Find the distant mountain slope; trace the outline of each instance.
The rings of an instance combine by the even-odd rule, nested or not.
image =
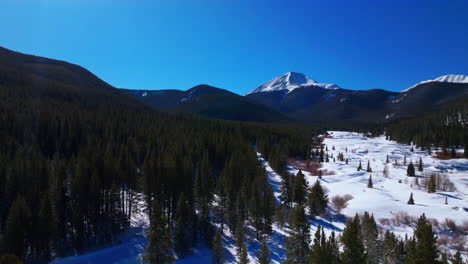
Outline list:
[[[307,122],[314,121],[358,120],[363,121],[382,121],[404,117],[412,116],[435,109],[438,105],[455,99],[468,94],[468,77],[463,75],[446,75],[431,81],[425,81],[399,93],[379,89],[367,90],[348,90],[334,86],[332,90],[325,86],[319,86],[310,78],[301,74],[294,73],[293,75],[284,75],[278,77],[247,94],[246,97],[274,108],[294,119]]]
[[[276,110],[250,99],[225,90],[207,85],[198,85],[186,91],[174,90],[146,90],[142,91],[128,90],[122,90],[134,96],[145,103],[158,109],[174,112],[189,113],[212,118],[230,120],[265,122],[273,122],[288,121],[287,117]]]
[[[52,103],[48,99],[61,101],[88,107],[94,107],[112,104],[130,107],[142,107],[141,103],[105,82],[87,70],[77,65],[61,61],[35,56],[19,53],[0,47],[0,88],[8,90],[12,96],[13,95],[39,99],[46,103]]]

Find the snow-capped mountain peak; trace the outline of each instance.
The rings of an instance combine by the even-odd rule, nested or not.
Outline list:
[[[248,93],[246,95],[256,93],[263,92],[284,91],[288,93],[299,87],[311,85],[318,86],[327,89],[339,89],[340,87],[334,84],[330,84],[320,83],[305,75],[301,73],[289,72],[285,74],[277,77],[269,81]]]
[[[459,83],[468,83],[468,76],[466,75],[460,75],[450,74],[448,75],[444,75],[432,80],[423,81],[409,88],[402,91],[402,92],[406,92],[417,86],[421,84],[433,82],[440,82]]]

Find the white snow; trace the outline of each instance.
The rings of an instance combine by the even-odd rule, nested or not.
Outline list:
[[[300,73],[289,72],[285,74],[275,78],[262,85],[246,94],[246,95],[255,93],[264,92],[280,91],[284,91],[288,93],[292,91],[297,88],[310,85],[318,86],[325,89],[330,89],[332,90],[341,88],[335,84],[320,83],[305,75]]]
[[[432,80],[423,81],[409,88],[402,91],[401,92],[403,93],[408,91],[412,89],[421,84],[432,82],[440,82],[459,83],[468,83],[468,76],[466,75],[460,75],[451,74],[447,75],[444,75]]]

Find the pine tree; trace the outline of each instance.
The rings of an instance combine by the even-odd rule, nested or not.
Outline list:
[[[407,176],[415,176],[415,170],[414,166],[412,162],[410,162],[407,168]]]
[[[16,199],[11,206],[7,219],[6,223],[5,232],[5,241],[8,241],[5,244],[7,253],[11,253],[21,258],[25,258],[27,247],[27,239],[30,231],[31,223],[31,214],[26,202],[23,197],[19,195]]]
[[[143,256],[144,260],[151,264],[166,264],[174,263],[173,250],[173,243],[168,225],[167,220],[158,202],[154,201],[151,213],[150,226],[150,230],[147,236],[149,241],[147,247],[146,251]]]
[[[402,242],[400,242],[394,233],[387,230],[383,236],[382,247],[381,251],[382,251],[381,257],[382,261],[382,264],[403,264],[404,260],[404,246]]]
[[[242,221],[238,221],[238,222],[235,233],[236,244],[237,252],[237,257],[238,261],[236,261],[240,264],[247,264],[248,262],[248,254],[246,246],[245,239],[244,226]]]
[[[366,250],[367,255],[369,264],[379,264],[381,261],[381,242],[378,238],[378,229],[373,215],[369,215],[366,211],[362,217],[361,223],[362,237],[364,246]]]
[[[435,193],[436,191],[436,176],[435,174],[431,174],[429,180],[428,179],[427,189],[428,193]]]
[[[372,174],[371,176],[370,174],[370,178],[369,176],[367,187],[369,188],[373,188]]]
[[[342,258],[343,263],[356,264],[361,264],[367,262],[364,245],[363,244],[359,217],[356,213],[356,216],[348,220],[342,234],[342,241],[344,249],[343,251]]]
[[[438,264],[438,252],[436,242],[437,242],[437,238],[434,234],[432,229],[432,225],[428,222],[424,214],[418,220],[415,232],[414,232],[416,240],[415,255],[415,264]]]
[[[190,213],[184,193],[181,193],[178,200],[177,204],[176,219],[174,239],[175,245],[175,251],[179,257],[185,257],[189,253],[191,246],[191,241],[193,241],[191,235],[192,231],[190,229]]]
[[[452,264],[463,264],[465,263],[462,258],[461,255],[460,251],[458,249],[457,251],[451,260],[452,262]]]
[[[294,197],[293,201],[297,204],[301,204],[301,205],[305,203],[307,196],[307,183],[305,179],[305,177],[301,170],[300,169],[295,177],[294,182],[293,197]]]
[[[414,203],[413,194],[411,191],[410,196],[410,197],[407,203],[407,204],[412,205],[414,205],[415,201]]]
[[[257,253],[256,257],[259,264],[270,264],[271,262],[270,253],[271,255],[271,253],[268,247],[266,237],[264,236],[262,240],[261,248]]]
[[[386,156],[386,162],[387,164],[390,163],[388,153]]]
[[[291,182],[292,180],[292,175],[288,174],[283,176],[282,177],[282,183],[280,189],[280,200],[283,206],[287,207],[287,208],[291,207],[291,206],[293,199],[293,190]]]
[[[423,164],[422,159],[420,156],[418,167],[418,171],[421,172],[423,171]]]
[[[305,214],[304,208],[301,204],[294,209],[293,214],[290,225],[291,229],[289,236],[286,239],[286,243],[285,247],[286,251],[286,260],[282,263],[289,264],[306,264],[308,261],[309,252],[310,236],[310,226]]]
[[[219,230],[218,230],[215,235],[213,240],[212,247],[212,263],[216,264],[220,264],[224,263],[224,257],[225,259],[224,252],[224,248],[223,243],[222,232]]]
[[[405,264],[416,264],[416,241],[413,235],[413,238],[409,239],[406,240],[406,249]]]
[[[370,166],[370,161],[369,159],[367,166],[367,170],[365,171],[369,172],[372,172],[372,170]]]
[[[338,252],[338,248],[334,239],[334,232],[328,241],[323,229],[323,228],[319,225],[315,234],[312,249],[311,247],[309,258],[309,264],[333,263],[337,263],[336,252]]]
[[[328,198],[323,189],[320,183],[321,182],[317,180],[313,187],[311,189],[308,198],[309,212],[312,218],[313,217],[324,214],[328,205]]]
[[[360,162],[359,160],[359,164],[357,170],[358,171],[362,170],[361,160]]]

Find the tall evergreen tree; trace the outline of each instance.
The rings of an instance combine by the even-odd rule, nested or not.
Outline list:
[[[354,264],[361,264],[367,262],[367,258],[365,253],[365,249],[363,244],[360,223],[359,217],[356,213],[356,216],[348,220],[346,226],[343,231],[342,236],[342,241],[344,249],[343,251],[342,258],[343,263]]]
[[[290,232],[289,237],[286,238],[286,243],[285,247],[286,251],[286,260],[282,263],[289,264],[307,264],[309,255],[310,233],[310,225],[306,217],[304,208],[302,205],[298,205],[294,210],[290,224],[291,231]]]
[[[369,172],[373,172],[372,171],[370,164],[370,161],[369,159],[367,166],[367,170],[365,171]]]
[[[212,263],[215,264],[220,264],[224,263],[225,258],[224,251],[223,240],[222,236],[222,232],[219,230],[218,230],[215,235],[213,240],[212,247]]]
[[[287,174],[283,176],[282,177],[282,183],[280,189],[280,200],[283,206],[287,208],[290,208],[292,204],[293,198],[293,190],[291,182],[292,182],[292,175],[288,174]]]
[[[248,254],[245,240],[244,225],[242,221],[238,221],[238,222],[235,233],[236,244],[237,252],[237,262],[240,264],[247,264],[248,262]]]
[[[379,264],[381,261],[381,242],[378,238],[378,229],[373,215],[369,215],[369,213],[365,212],[362,217],[361,223],[362,237],[364,246],[366,250],[368,262],[370,264]]]
[[[193,230],[190,230],[191,225],[190,220],[190,211],[188,207],[187,201],[183,192],[182,192],[179,197],[177,204],[176,219],[175,229],[174,233],[175,251],[179,257],[183,257],[187,256],[190,251],[192,239],[192,235]]]
[[[303,205],[305,203],[307,196],[307,183],[305,179],[305,177],[301,170],[299,170],[295,177],[294,182],[293,197],[294,197],[293,201],[297,204]]]
[[[407,204],[412,205],[414,205],[415,201],[414,203],[413,193],[411,191],[410,196],[410,197],[407,203]]]
[[[357,170],[358,171],[362,170],[362,165],[360,160],[359,163]]]
[[[173,248],[173,243],[168,224],[166,223],[168,222],[158,202],[155,201],[152,208],[151,213],[150,226],[150,230],[147,236],[149,240],[146,251],[143,256],[144,260],[151,264],[167,264],[174,263]]]
[[[323,189],[320,183],[321,182],[317,180],[315,184],[312,187],[309,193],[308,198],[309,214],[310,212],[311,217],[314,217],[325,213],[328,205],[328,198]]]
[[[384,235],[382,243],[381,254],[381,256],[382,264],[403,264],[404,262],[404,246],[402,242],[397,238],[395,234],[387,230]]]
[[[436,176],[435,174],[431,174],[428,181],[427,186],[427,191],[430,193],[435,193],[436,191]]]
[[[412,162],[410,162],[407,168],[407,176],[415,176],[415,170],[414,166]]]
[[[418,171],[421,172],[423,171],[423,164],[422,159],[420,156],[418,167]]]
[[[271,262],[271,256],[270,258],[271,253],[268,247],[266,237],[264,236],[262,240],[261,248],[257,253],[256,257],[259,264],[270,264]]]
[[[437,264],[438,255],[438,251],[436,243],[437,239],[432,229],[432,225],[428,222],[424,214],[418,220],[415,232],[414,232],[416,240],[415,255],[415,264]]]
[[[372,174],[371,176],[370,174],[370,178],[369,176],[367,187],[369,188],[373,188]]]

